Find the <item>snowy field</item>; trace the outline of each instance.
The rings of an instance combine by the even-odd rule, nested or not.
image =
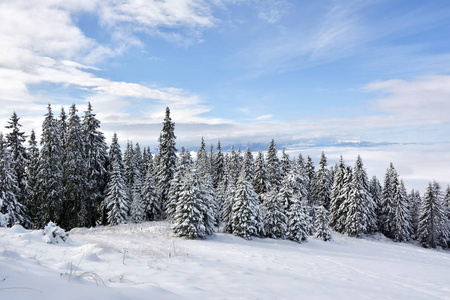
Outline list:
[[[68,242],[54,245],[46,244],[42,231],[28,231],[19,226],[8,229],[0,228],[0,299],[410,299],[450,299],[450,252],[425,249],[409,244],[395,243],[380,236],[363,239],[355,239],[334,233],[332,242],[324,242],[312,239],[303,244],[280,240],[266,239],[256,239],[249,241],[227,234],[217,234],[205,240],[187,240],[174,237],[166,222],[147,222],[149,223],[71,230]]]

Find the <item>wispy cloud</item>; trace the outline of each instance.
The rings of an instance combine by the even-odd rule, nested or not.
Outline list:
[[[267,115],[262,115],[256,118],[255,120],[258,121],[270,119],[274,116],[271,114],[265,114]]]

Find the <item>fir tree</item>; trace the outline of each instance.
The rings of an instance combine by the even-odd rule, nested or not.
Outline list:
[[[228,162],[227,167],[229,174],[233,179],[235,184],[236,184],[240,173],[241,167],[241,161],[238,153],[234,150],[234,146],[232,146]]]
[[[219,198],[221,202],[220,213],[225,232],[231,233],[233,232],[232,215],[232,210],[234,202],[236,189],[236,185],[233,176],[231,176],[227,166],[226,168],[224,176],[220,185],[221,189],[220,190]]]
[[[389,168],[387,169],[384,180],[382,200],[381,207],[380,229],[382,233],[389,237],[393,237],[393,223],[395,212],[394,195],[395,187],[393,181],[398,182],[398,175],[392,163],[391,163]]]
[[[215,156],[214,162],[212,167],[213,173],[213,179],[214,187],[217,189],[218,186],[222,180],[222,179],[224,175],[225,163],[223,153],[222,153],[220,141],[218,141],[216,148],[217,152]]]
[[[136,179],[132,188],[132,200],[130,210],[130,221],[133,223],[141,223],[144,221],[145,215],[145,209],[142,197],[142,184],[140,179]]]
[[[186,175],[177,207],[172,227],[175,234],[193,239],[200,238],[204,238],[209,234],[208,230],[208,226],[205,222],[205,214],[209,210],[208,205],[204,203],[204,199],[201,191],[202,187],[200,177],[193,171]]]
[[[42,128],[41,145],[38,170],[37,195],[39,202],[39,215],[38,226],[42,227],[50,221],[54,221],[60,223],[62,216],[62,200],[64,196],[62,159],[63,155],[59,128],[56,120],[53,116],[50,103],[47,108],[48,110],[43,123]]]
[[[270,190],[270,183],[268,179],[267,172],[265,165],[264,156],[262,152],[263,151],[259,151],[256,159],[255,166],[255,173],[254,184],[255,192],[259,195],[260,199],[260,203],[261,201],[261,196],[266,193]]]
[[[381,214],[382,199],[383,197],[382,188],[380,183],[376,176],[373,176],[370,182],[369,189],[373,200],[375,205],[376,223],[376,229],[380,231],[382,215]]]
[[[402,180],[395,176],[393,179],[394,195],[393,193],[394,209],[394,215],[392,221],[392,231],[391,236],[395,241],[402,242],[410,240],[412,230],[411,225],[411,220],[409,208],[409,202],[406,190]]]
[[[263,222],[264,230],[266,237],[273,238],[285,238],[287,230],[287,218],[283,208],[282,199],[280,199],[279,195],[276,190],[272,190],[264,197],[263,206]]]
[[[105,192],[108,175],[107,167],[108,163],[108,159],[107,146],[104,135],[100,130],[100,123],[93,111],[91,104],[88,103],[87,112],[86,110],[82,120],[83,139],[85,148],[84,153],[86,160],[86,178],[87,186],[86,197],[87,221],[88,226],[94,226],[100,217],[101,208],[99,209],[105,197]]]
[[[302,203],[299,198],[294,198],[295,200],[290,207],[287,213],[288,224],[287,229],[287,235],[288,239],[301,243],[307,241],[307,237],[309,233],[310,229],[310,224],[309,213],[305,202]]]
[[[161,219],[163,210],[161,206],[160,199],[154,178],[154,175],[149,166],[144,179],[142,190],[142,202],[144,213],[144,220],[150,221],[159,220]],[[148,161],[149,165],[152,162]]]
[[[435,248],[439,246],[447,247],[449,236],[448,220],[446,220],[445,212],[443,208],[442,197],[439,184],[435,182],[430,182],[424,195],[420,206],[418,232],[418,241],[425,247]]]
[[[2,134],[0,132],[0,208],[1,226],[6,226],[10,227],[16,224],[20,224],[26,227],[31,227],[31,221],[25,208],[18,200],[17,196],[20,192],[15,175],[15,172],[12,166],[12,154],[6,147],[6,142],[5,142]]]
[[[20,127],[22,126],[19,122],[20,119],[14,111],[8,122],[7,129],[11,129],[10,133],[6,134],[6,145],[10,150],[12,155],[12,159],[11,161],[14,174],[17,181],[18,188],[17,195],[17,201],[25,206],[29,206],[27,202],[29,198],[30,194],[27,183],[26,178],[26,169],[29,160],[29,156],[23,143],[27,140],[24,132],[20,131]]]
[[[286,152],[284,148],[282,150],[282,154],[280,163],[281,171],[281,177],[283,177],[290,172],[291,168],[291,161],[289,156]]]
[[[279,159],[278,159],[277,155],[277,151],[275,147],[275,143],[273,139],[272,139],[267,152],[267,162],[266,167],[267,171],[267,175],[272,189],[276,189],[277,190],[279,189],[281,185],[282,177]]]
[[[330,213],[330,226],[334,228],[339,231],[341,231],[337,228],[342,229],[338,224],[340,217],[339,212],[344,199],[342,196],[342,192],[344,188],[344,177],[346,169],[346,166],[342,156],[341,155],[339,163],[335,166],[335,173],[331,192]]]
[[[309,155],[308,154],[307,159],[305,165],[305,172],[307,175],[309,180],[308,191],[308,200],[310,205],[314,204],[313,203],[312,196],[312,189],[315,179],[315,168],[314,163]]]
[[[127,223],[127,218],[129,210],[129,198],[128,194],[118,161],[112,161],[112,171],[109,179],[107,185],[107,193],[104,201],[105,201],[107,213],[107,221],[109,225],[123,224]]]
[[[70,107],[65,150],[65,159],[63,164],[64,184],[64,189],[65,195],[63,205],[62,219],[60,225],[68,229],[75,227],[81,227],[90,225],[87,214],[87,188],[86,181],[87,173],[85,151],[82,128],[75,104]]]
[[[328,212],[323,206],[319,206],[317,210],[315,222],[315,238],[320,240],[327,241],[331,240],[331,234],[329,226],[329,221]]]
[[[246,239],[250,239],[254,236],[259,236],[263,233],[261,213],[257,194],[254,190],[253,183],[246,180],[245,172],[241,172],[238,181],[234,195],[231,217],[232,229],[234,235],[242,237]]]
[[[245,151],[243,162],[241,168],[241,172],[244,172],[247,181],[254,182],[255,174],[255,165],[254,161],[253,156],[249,148],[247,146],[246,153]]]
[[[343,171],[343,182],[342,187],[338,196],[341,199],[337,200],[342,203],[341,204],[338,209],[337,213],[334,213],[337,219],[333,220],[333,228],[337,231],[342,233],[345,232],[347,221],[347,217],[349,209],[348,201],[349,201],[351,189],[353,178],[353,172],[351,167],[346,166]]]
[[[411,221],[412,233],[412,237],[415,238],[417,237],[418,222],[419,214],[419,209],[421,201],[421,199],[419,191],[413,189],[409,195],[408,198],[409,198],[409,202]]]
[[[327,164],[327,160],[323,151],[322,153],[320,163],[320,168],[317,172],[311,190],[311,199],[313,205],[323,206],[328,209],[331,199],[331,190],[330,173],[328,169],[326,169]]]
[[[172,121],[170,117],[170,110],[167,106],[163,124],[163,128],[161,134],[159,138],[159,150],[157,172],[157,186],[159,193],[161,205],[166,208],[169,194],[170,182],[174,175],[176,167],[176,154],[177,150],[175,147],[175,141],[176,137],[174,133],[175,125]]]
[[[29,189],[29,196],[28,207],[31,217],[32,223],[38,224],[39,216],[39,208],[40,204],[38,196],[38,174],[39,154],[39,150],[37,146],[37,142],[36,137],[34,130],[32,130],[30,135],[28,152],[29,154],[29,161],[28,166],[26,169],[26,173],[27,185]]]

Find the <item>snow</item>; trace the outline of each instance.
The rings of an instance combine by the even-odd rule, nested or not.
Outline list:
[[[103,227],[74,229],[68,233],[69,237],[66,242],[48,245],[42,231],[28,231],[17,225],[12,228],[0,228],[0,299],[7,299],[239,299],[448,299],[450,294],[450,253],[442,250],[425,249],[412,244],[396,243],[379,235],[357,239],[334,233],[332,241],[325,242],[310,238],[307,243],[299,244],[292,241],[254,238],[251,242],[228,234],[218,233],[204,240],[190,240],[174,237],[167,222],[148,222],[140,224],[131,224]]]

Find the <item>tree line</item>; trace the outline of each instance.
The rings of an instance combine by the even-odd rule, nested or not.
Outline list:
[[[0,134],[0,226],[5,227],[20,224],[28,228],[42,228],[51,220],[66,229],[158,220],[169,220],[176,235],[192,238],[203,238],[219,230],[245,238],[260,237],[281,238],[304,243],[310,235],[326,241],[331,238],[330,228],[353,237],[380,232],[396,241],[418,240],[425,247],[449,247],[450,243],[450,186],[444,193],[437,182],[430,182],[422,197],[415,189],[408,193],[392,162],[388,168],[382,185],[374,175],[370,180],[359,155],[353,167],[346,164],[342,157],[338,163],[330,167],[323,151],[317,169],[309,156],[291,158],[283,149],[280,156],[272,139],[266,153],[260,151],[255,157],[248,147],[243,154],[240,148],[223,153],[219,142],[207,150],[203,138],[194,161],[189,150],[182,147],[179,153],[176,147],[175,125],[170,116],[170,109],[166,108],[157,154],[152,154],[149,146],[141,149],[139,143],[128,142],[123,154],[115,133],[108,148],[99,123],[90,103],[81,118],[75,104],[70,107],[68,115],[62,107],[59,117],[55,117],[49,104],[43,121],[40,148],[34,131],[30,134],[27,147],[25,133],[20,130],[20,119],[14,111],[8,122],[6,135]]]

